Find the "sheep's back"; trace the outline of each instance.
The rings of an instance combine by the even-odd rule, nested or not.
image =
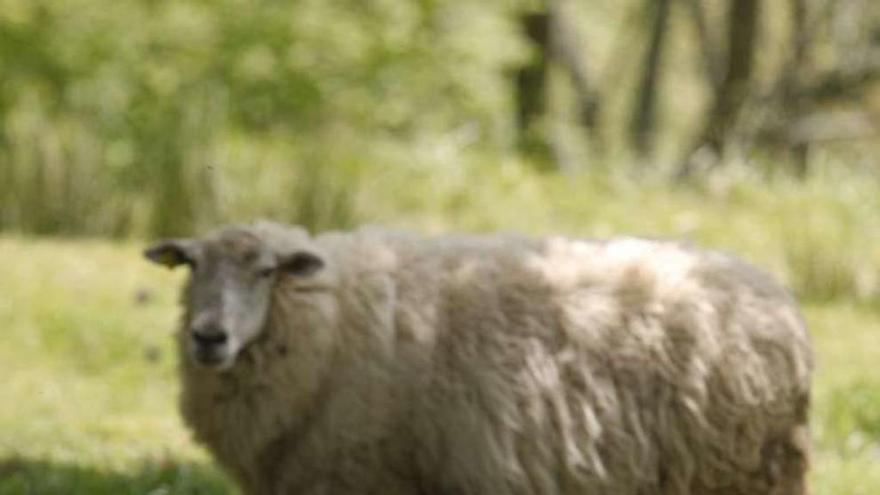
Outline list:
[[[418,279],[429,284],[433,304],[422,303],[418,306],[436,330],[427,347],[433,379],[422,401],[421,422],[427,448],[421,463],[443,466],[444,478],[475,493],[503,493],[498,487],[528,487],[531,493],[581,492],[648,493],[684,493],[696,483],[714,487],[759,469],[766,440],[805,422],[811,361],[806,332],[790,297],[772,280],[755,269],[724,255],[699,251],[676,244],[632,239],[601,242],[550,239],[537,244],[524,242],[508,248],[498,244],[435,247],[430,259],[436,273],[422,273]]]

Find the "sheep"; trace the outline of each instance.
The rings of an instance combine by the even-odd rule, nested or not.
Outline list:
[[[805,495],[809,450],[808,411],[812,360],[810,340],[793,298],[767,275],[732,256],[670,241],[623,238],[600,241],[506,235],[425,237],[378,228],[310,235],[300,227],[263,222],[222,229],[203,238],[160,241],[144,252],[149,259],[166,266],[190,265],[191,275],[182,296],[183,316],[177,339],[181,355],[181,413],[191,431],[247,494],[540,495]]]

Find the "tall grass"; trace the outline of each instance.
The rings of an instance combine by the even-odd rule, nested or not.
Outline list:
[[[562,233],[594,237],[627,234],[683,238],[739,253],[779,274],[801,297],[815,301],[852,300],[875,305],[880,299],[880,179],[875,171],[849,169],[828,158],[807,181],[758,174],[752,166],[734,165],[694,187],[674,188],[662,178],[633,179],[623,167],[566,177],[542,173],[516,159],[471,150],[454,135],[401,147],[392,137],[355,135],[342,129],[297,140],[285,135],[249,136],[218,134],[204,128],[204,118],[184,114],[153,124],[139,149],[121,149],[99,141],[81,124],[51,122],[33,110],[14,115],[6,154],[0,160],[0,173],[5,179],[0,190],[0,227],[24,232],[127,236],[175,235],[201,231],[221,223],[267,216],[321,230],[372,222],[407,226],[422,230],[516,230],[534,233]],[[174,132],[149,132],[167,125],[178,126]]]

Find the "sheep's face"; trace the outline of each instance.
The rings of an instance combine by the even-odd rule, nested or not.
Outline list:
[[[323,261],[319,256],[307,250],[279,249],[276,242],[274,248],[257,233],[244,229],[225,230],[204,240],[186,239],[163,240],[144,252],[150,260],[171,267],[186,264],[190,269],[190,276],[184,296],[188,317],[184,327],[182,343],[188,357],[200,365],[222,371],[232,367],[241,350],[258,337],[265,325],[272,298],[272,293],[278,279],[281,275],[308,278],[323,267]]]

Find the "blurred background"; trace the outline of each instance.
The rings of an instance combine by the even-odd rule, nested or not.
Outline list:
[[[803,302],[819,356],[813,424],[816,447],[812,483],[815,494],[880,494],[880,294],[880,2],[873,0],[101,0],[0,0],[0,368],[0,494],[63,493],[235,493],[181,426],[175,411],[174,357],[170,336],[176,317],[175,292],[183,274],[165,274],[139,260],[139,249],[152,237],[203,232],[219,224],[267,216],[321,230],[378,222],[428,232],[509,230],[597,237],[631,234],[684,238],[739,254],[779,276]]]

